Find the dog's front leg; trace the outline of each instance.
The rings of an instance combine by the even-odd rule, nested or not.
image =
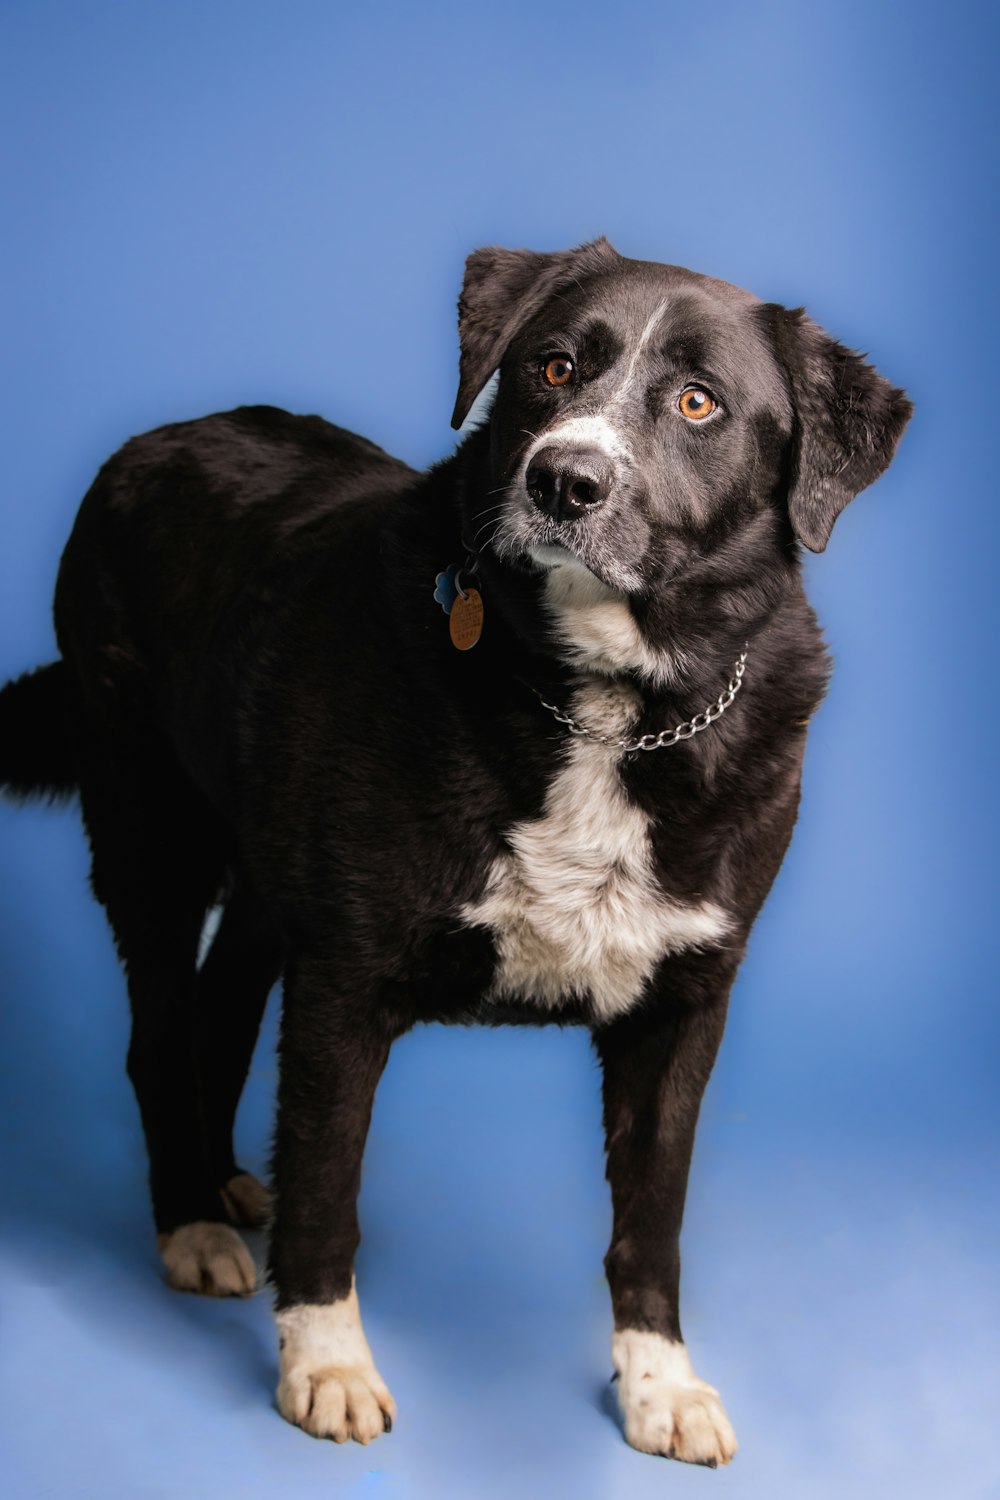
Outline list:
[[[270,1257],[281,1349],[278,1403],[282,1415],[315,1436],[366,1443],[391,1427],[397,1409],[376,1367],[363,1330],[354,1278],[354,1259],[360,1236],[356,1208],[363,1152],[375,1091],[395,1035],[400,1032],[376,1006],[345,995],[342,963],[298,957],[286,969],[280,1055],[279,1111],[274,1161],[276,1200]]]
[[[656,983],[655,994],[641,1009],[593,1033],[604,1072],[604,1113],[614,1232],[605,1263],[614,1311],[613,1357],[627,1440],[634,1448],[711,1466],[728,1463],[736,1450],[736,1439],[717,1391],[695,1376],[681,1333],[678,1300],[680,1262],[679,1237],[698,1110],[723,1032],[728,992],[736,965],[729,955],[690,955],[667,961]]]

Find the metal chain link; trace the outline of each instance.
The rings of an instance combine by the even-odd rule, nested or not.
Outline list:
[[[747,644],[735,664],[732,677],[716,701],[705,710],[672,729],[666,729],[656,734],[647,733],[634,740],[617,739],[595,733],[544,699],[537,689],[533,689],[543,706],[574,735],[591,740],[627,753],[640,750],[646,751],[670,747],[710,727],[730,706],[741,688],[749,649]]]

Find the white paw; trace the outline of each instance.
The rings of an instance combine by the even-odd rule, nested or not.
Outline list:
[[[226,1209],[234,1223],[256,1228],[266,1227],[270,1219],[272,1204],[271,1196],[266,1186],[252,1173],[240,1172],[229,1179],[220,1191]]]
[[[375,1366],[363,1331],[354,1284],[347,1298],[328,1305],[300,1304],[277,1314],[281,1346],[281,1373],[277,1396],[279,1410],[286,1419],[313,1435],[343,1442],[351,1438],[365,1445],[391,1428],[396,1416],[396,1404]]]
[[[159,1246],[166,1270],[166,1281],[175,1289],[215,1296],[250,1296],[256,1289],[256,1270],[253,1260],[239,1235],[227,1225],[203,1221],[183,1225],[171,1233],[159,1235]]]
[[[395,1403],[374,1365],[362,1366],[296,1367],[283,1372],[278,1390],[278,1408],[286,1419],[314,1436],[330,1438],[339,1443],[352,1438],[365,1445],[391,1428],[395,1412]]]
[[[613,1361],[619,1377],[618,1390],[627,1441],[638,1450],[713,1467],[728,1464],[737,1450],[736,1438],[718,1392],[694,1375],[685,1345],[646,1331],[620,1330],[613,1337]]]

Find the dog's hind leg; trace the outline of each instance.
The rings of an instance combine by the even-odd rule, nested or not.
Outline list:
[[[256,1277],[251,1256],[232,1227],[208,1160],[195,1048],[196,956],[202,921],[225,868],[223,825],[182,770],[167,742],[153,730],[120,723],[85,738],[81,760],[81,805],[92,848],[92,889],[107,913],[126,973],[132,1014],[128,1072],[136,1094],[148,1150],[153,1213],[169,1283],[177,1288],[217,1295],[247,1295],[254,1289]]]
[[[270,1207],[269,1193],[256,1176],[237,1167],[233,1143],[233,1124],[268,996],[280,973],[284,953],[281,938],[245,878],[237,878],[227,896],[220,923],[197,976],[195,1010],[196,1046],[209,1170],[234,1223],[260,1227],[268,1221]]]

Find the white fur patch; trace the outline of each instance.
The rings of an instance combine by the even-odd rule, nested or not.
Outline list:
[[[346,1298],[330,1304],[299,1304],[277,1314],[281,1353],[277,1400],[282,1416],[317,1437],[328,1437],[340,1443],[352,1438],[364,1445],[391,1428],[396,1416],[396,1404],[376,1368],[362,1326],[355,1282]]]
[[[203,965],[220,926],[224,910],[223,903],[216,903],[207,910],[203,922],[199,940],[196,962],[196,968],[200,969]]]
[[[554,1008],[572,998],[589,1002],[595,1019],[607,1021],[630,1009],[659,961],[668,954],[717,942],[730,928],[726,914],[712,902],[685,904],[664,894],[653,872],[647,815],[626,797],[616,770],[621,752],[596,742],[574,737],[568,745],[567,758],[549,786],[542,817],[517,823],[507,834],[508,851],[494,861],[483,898],[461,909],[465,922],[490,928],[498,951],[493,993]],[[619,682],[582,684],[572,696],[570,714],[598,734],[624,735],[637,709],[635,690]]]
[[[227,1225],[205,1221],[196,1221],[159,1236],[159,1246],[166,1270],[166,1280],[175,1289],[215,1296],[250,1296],[256,1288],[256,1270],[253,1260],[238,1233]]]
[[[553,442],[580,446],[601,452],[610,459],[629,461],[632,454],[612,419],[619,413],[633,384],[640,355],[653,335],[669,305],[669,298],[661,302],[650,316],[630,354],[627,366],[619,384],[598,410],[589,414],[572,417],[558,423],[539,434],[525,456],[522,467],[525,473],[536,453]]]
[[[651,1332],[628,1329],[614,1332],[611,1357],[619,1377],[618,1392],[628,1443],[642,1451],[713,1466],[729,1464],[737,1449],[736,1437],[717,1391],[695,1376],[685,1345]]]
[[[619,411],[634,382],[639,358],[661,321],[669,305],[669,299],[664,299],[651,314],[631,352],[621,381],[596,412],[569,418],[540,433],[526,455],[523,466],[526,470],[536,452],[553,442],[575,444],[602,452],[609,458],[627,460],[631,457],[628,448],[612,419]]]
[[[640,355],[661,321],[669,305],[670,299],[664,299],[649,317],[639,338],[632,351],[625,374],[620,384],[607,403],[607,407],[612,408],[618,405],[628,392],[633,382],[636,368]]]
[[[528,451],[523,463],[525,473],[536,452],[553,443],[576,445],[599,451],[611,459],[628,459],[629,453],[620,435],[612,424],[602,414],[597,414],[570,418],[551,427],[542,432]]]
[[[567,662],[580,668],[609,675],[630,671],[658,686],[676,686],[686,663],[684,654],[655,647],[645,639],[624,597],[607,586],[570,554],[559,555],[554,549],[535,549],[536,561],[548,568],[543,599]]]

